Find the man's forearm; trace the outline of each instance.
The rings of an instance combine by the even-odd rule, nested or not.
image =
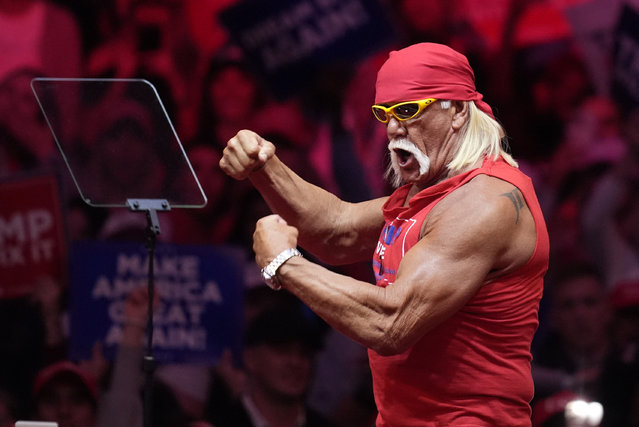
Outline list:
[[[386,289],[342,275],[333,272],[302,258],[295,257],[283,265],[277,273],[281,283],[289,291],[299,298],[332,327],[343,334],[365,346],[384,352],[386,351],[389,324],[392,324],[393,312],[391,299],[386,296]]]

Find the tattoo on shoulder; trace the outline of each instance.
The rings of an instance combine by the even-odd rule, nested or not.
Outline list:
[[[516,210],[516,223],[518,223],[520,217],[520,213],[521,209],[525,207],[525,203],[519,191],[516,189],[508,193],[504,193],[499,196],[507,197],[513,204]]]

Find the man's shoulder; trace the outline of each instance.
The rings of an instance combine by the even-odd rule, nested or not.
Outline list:
[[[440,224],[444,223],[456,229],[463,225],[466,229],[490,233],[499,231],[506,235],[509,229],[506,224],[515,224],[517,214],[525,207],[525,199],[520,191],[514,184],[494,176],[480,174],[457,188],[441,200],[433,208],[430,215],[430,220]],[[518,208],[513,211],[513,203]]]
[[[497,176],[484,174],[478,174],[468,181],[451,192],[446,198],[450,201],[454,201],[458,203],[466,200],[470,203],[475,203],[483,201],[492,201],[494,197],[517,190],[517,186],[513,183]]]

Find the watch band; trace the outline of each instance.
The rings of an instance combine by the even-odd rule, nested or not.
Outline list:
[[[304,256],[295,248],[288,248],[279,254],[266,266],[261,270],[262,276],[266,284],[275,290],[281,289],[281,285],[278,283],[276,275],[279,268],[287,261],[291,258],[295,256]]]

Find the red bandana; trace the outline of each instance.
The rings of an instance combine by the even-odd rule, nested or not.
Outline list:
[[[419,43],[390,53],[389,57],[379,70],[377,78],[375,104],[420,100],[428,98],[434,98],[444,100],[474,101],[478,108],[490,116],[494,117],[490,106],[482,100],[483,95],[476,91],[474,74],[466,57],[447,46],[433,43]]]

